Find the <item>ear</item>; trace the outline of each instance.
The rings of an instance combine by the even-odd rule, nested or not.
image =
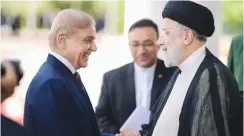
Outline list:
[[[187,46],[193,41],[194,37],[193,31],[189,29],[186,29],[184,32],[184,45]]]
[[[64,47],[65,49],[65,44],[66,46],[65,41],[65,35],[63,34],[58,34],[56,38],[57,45],[58,47],[63,49]]]

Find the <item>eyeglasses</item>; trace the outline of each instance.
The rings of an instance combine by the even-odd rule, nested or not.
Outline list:
[[[135,49],[142,47],[141,46],[145,49],[149,50],[150,49],[156,45],[157,41],[149,41],[145,42],[140,44],[141,43],[130,43],[130,46]]]

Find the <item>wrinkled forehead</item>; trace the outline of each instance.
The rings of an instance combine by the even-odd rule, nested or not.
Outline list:
[[[78,38],[84,38],[82,39],[87,38],[96,39],[96,32],[95,25],[91,25],[87,27],[86,28],[80,29],[77,31],[76,36]]]

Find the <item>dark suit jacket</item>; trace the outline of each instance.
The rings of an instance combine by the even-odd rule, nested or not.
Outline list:
[[[24,127],[31,131],[32,134],[36,136],[99,136],[100,134],[95,115],[89,98],[85,90],[72,73],[66,66],[53,56],[49,55],[46,62],[42,65],[38,72],[33,79],[29,87],[27,92],[25,104],[24,121]]]
[[[96,114],[98,121],[99,126],[101,132],[115,133],[119,132],[120,127],[124,124],[128,117],[129,117],[136,107],[135,85],[134,82],[134,63],[130,63],[126,65],[114,70],[108,72],[104,74],[102,86],[101,93],[98,105],[96,108]],[[151,109],[160,94],[165,88],[175,69],[176,68],[166,68],[163,61],[158,60],[156,66],[152,89],[151,96],[151,102],[150,107]]]
[[[26,129],[20,125],[13,121],[2,115],[1,116],[1,136],[29,136],[29,135]]]

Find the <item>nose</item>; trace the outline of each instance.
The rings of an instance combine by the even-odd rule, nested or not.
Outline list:
[[[91,51],[96,52],[97,51],[97,47],[95,43],[92,43],[90,49]]]
[[[139,46],[138,53],[140,54],[144,54],[146,51],[145,47],[143,46]]]
[[[157,43],[157,45],[161,47],[161,46],[165,45],[164,39],[162,35],[161,35],[158,40]]]

